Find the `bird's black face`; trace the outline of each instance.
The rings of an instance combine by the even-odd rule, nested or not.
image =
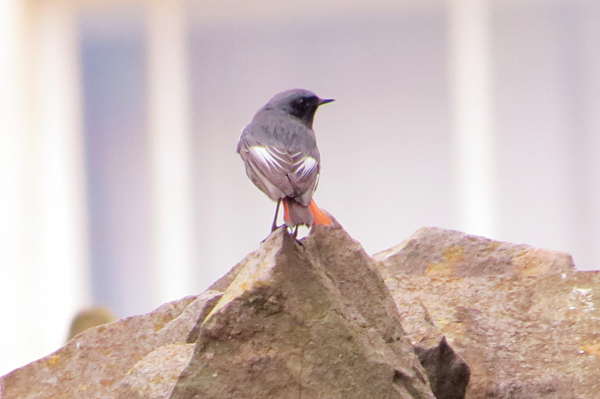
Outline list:
[[[316,110],[320,104],[320,99],[316,96],[304,96],[293,99],[290,103],[290,108],[289,110],[290,114],[295,116],[303,120],[310,120],[311,122],[314,117]]]
[[[314,95],[310,95],[308,96],[302,96],[292,99],[289,104],[290,106],[288,112],[292,115],[302,120],[305,125],[311,128],[313,123],[315,113],[318,107],[321,105],[334,101],[333,99],[329,99],[323,100]]]
[[[320,98],[310,91],[301,89],[293,89],[275,95],[261,110],[275,110],[282,111],[301,120],[307,127],[312,128],[313,121],[316,110],[321,105],[335,100],[329,99],[325,100]]]

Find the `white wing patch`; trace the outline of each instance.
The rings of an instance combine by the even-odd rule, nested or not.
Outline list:
[[[257,146],[253,146],[248,149],[256,159],[269,169],[283,171],[284,173],[294,175],[295,180],[302,180],[312,172],[316,168],[318,168],[318,164],[316,159],[310,156],[304,156],[300,151],[292,154],[277,149],[273,147]]]
[[[291,153],[269,146],[254,145],[249,147],[245,150],[249,156],[249,164],[252,168],[255,179],[259,179],[261,183],[255,182],[264,191],[270,193],[271,198],[280,198],[276,191],[278,190],[288,196],[299,197],[301,203],[307,206],[317,185],[319,174],[319,164],[316,158],[300,152]]]
[[[294,168],[292,173],[295,175],[298,180],[303,180],[307,176],[317,167],[318,167],[316,159],[312,157],[307,156],[302,158],[296,163],[294,164]]]
[[[285,171],[285,164],[287,163],[283,157],[275,151],[270,151],[270,148],[262,146],[253,146],[249,148],[249,152],[260,162],[269,169],[273,170],[274,169],[282,171]]]

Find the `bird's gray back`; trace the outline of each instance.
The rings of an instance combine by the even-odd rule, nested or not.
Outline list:
[[[312,156],[319,162],[319,153],[317,148],[315,135],[313,131],[305,126],[301,121],[294,117],[281,111],[273,109],[266,109],[258,112],[249,125],[244,128],[241,139],[245,140],[251,145],[263,145],[270,146],[293,153],[302,151],[306,155]]]

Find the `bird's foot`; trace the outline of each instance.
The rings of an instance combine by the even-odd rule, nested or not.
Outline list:
[[[281,227],[285,226],[284,225],[278,226],[275,224],[273,224],[272,227],[271,232],[273,232]]]

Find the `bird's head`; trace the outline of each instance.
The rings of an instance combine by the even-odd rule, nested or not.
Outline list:
[[[321,105],[334,101],[333,99],[321,99],[311,91],[300,89],[293,89],[282,92],[276,95],[267,103],[263,109],[274,109],[283,111],[299,119],[307,126],[312,128],[313,121],[316,110]]]

